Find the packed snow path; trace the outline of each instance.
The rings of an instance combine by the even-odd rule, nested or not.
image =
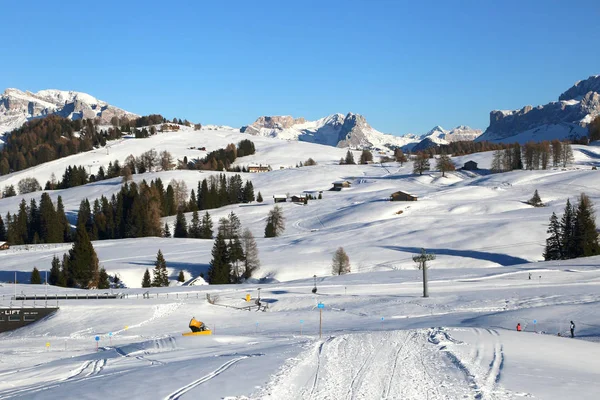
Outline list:
[[[511,399],[517,397],[499,384],[504,359],[501,343],[497,332],[493,330],[476,330],[477,335],[484,334],[495,338],[491,347],[479,343],[473,358],[465,357],[453,348],[465,345],[440,328],[427,330],[397,331],[344,335],[325,339],[314,344],[313,349],[297,360],[295,365],[288,365],[257,398],[272,399],[455,399],[463,398],[478,399]]]

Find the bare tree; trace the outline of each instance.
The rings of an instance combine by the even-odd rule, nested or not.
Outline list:
[[[566,141],[562,143],[562,149],[561,160],[563,168],[565,167],[574,160],[571,145],[568,141]]]
[[[165,150],[160,153],[160,164],[163,171],[166,171],[171,170],[175,167],[173,156],[167,151]]]
[[[454,171],[455,167],[451,159],[448,155],[444,154],[443,154],[438,158],[437,163],[437,165],[436,165],[439,171],[442,172],[442,177],[445,177],[445,172]]]
[[[558,139],[554,139],[551,143],[552,149],[552,161],[553,167],[558,167],[561,161],[562,157],[562,148],[561,143]]]
[[[172,179],[169,184],[172,188],[174,193],[175,202],[178,208],[182,207],[186,204],[188,195],[188,191],[186,183],[182,180],[178,180]]]
[[[145,168],[148,172],[152,172],[154,168],[158,165],[159,161],[159,157],[155,149],[151,149],[141,154],[140,158]]]
[[[121,171],[122,179],[123,184],[132,180],[132,172],[129,166],[127,164]]]
[[[242,238],[241,242],[244,255],[243,266],[244,270],[242,274],[243,278],[247,280],[259,269],[260,265],[260,261],[258,255],[258,249],[254,237],[251,232],[247,227],[242,234]]]
[[[32,177],[28,177],[20,180],[17,185],[19,193],[20,194],[24,194],[42,190],[42,188],[37,179]]]
[[[421,152],[419,153],[418,153],[416,158],[414,162],[413,163],[413,173],[416,174],[422,175],[423,171],[428,171],[430,168],[429,158],[427,154]]]
[[[400,148],[396,148],[394,151],[394,156],[397,162],[399,162],[401,166],[402,166],[404,162],[407,162],[407,158],[406,156]]]
[[[503,170],[503,153],[509,153],[510,155],[510,152],[504,152],[504,150],[495,150],[493,154],[493,157],[491,167],[491,171],[495,173],[502,172]],[[505,162],[504,165],[508,164],[510,166],[510,162],[508,163]]]
[[[136,161],[135,157],[131,154],[125,158],[124,162],[126,166],[129,166],[131,174],[136,172]]]
[[[343,247],[339,247],[334,254],[332,262],[332,275],[341,275],[346,274],[351,272],[351,268],[350,261],[348,256],[344,250]]]

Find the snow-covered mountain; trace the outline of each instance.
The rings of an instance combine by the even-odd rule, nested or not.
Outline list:
[[[396,136],[380,132],[371,127],[363,116],[359,114],[349,113],[345,115],[338,113],[320,119],[316,121],[307,121],[303,118],[294,118],[290,116],[264,116],[259,118],[251,125],[242,127],[241,131],[252,135],[270,137],[288,140],[296,140],[338,147],[367,148],[402,147],[410,143],[419,142],[419,137],[415,135]]]
[[[113,106],[90,95],[82,92],[54,90],[43,90],[33,93],[28,91],[24,92],[17,89],[9,88],[0,96],[0,135],[20,127],[28,120],[54,114],[70,119],[99,118],[102,123],[109,123],[113,116],[125,116],[133,118],[138,116],[134,114]]]
[[[419,151],[424,150],[430,147],[437,146],[459,141],[473,141],[481,135],[483,131],[479,129],[474,129],[464,125],[460,125],[450,130],[446,130],[440,126],[437,126],[419,138],[419,142],[413,145],[404,146],[407,149],[413,151]]]
[[[600,74],[580,81],[559,96],[559,101],[535,107],[528,105],[519,110],[495,110],[490,113],[490,125],[478,139],[482,141],[509,142],[518,142],[523,143],[531,140],[536,141],[579,137],[587,135],[587,126],[596,116],[600,115]]]

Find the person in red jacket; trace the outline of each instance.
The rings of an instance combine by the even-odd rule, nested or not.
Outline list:
[[[516,327],[517,331],[520,332],[521,332],[522,328],[521,330],[521,325],[519,322]]]

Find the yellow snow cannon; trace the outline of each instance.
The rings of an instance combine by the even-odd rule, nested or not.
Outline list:
[[[212,331],[206,327],[206,325],[202,322],[197,320],[193,317],[190,322],[189,325],[190,330],[191,328],[191,332],[184,333],[181,335],[186,336],[212,335]]]

